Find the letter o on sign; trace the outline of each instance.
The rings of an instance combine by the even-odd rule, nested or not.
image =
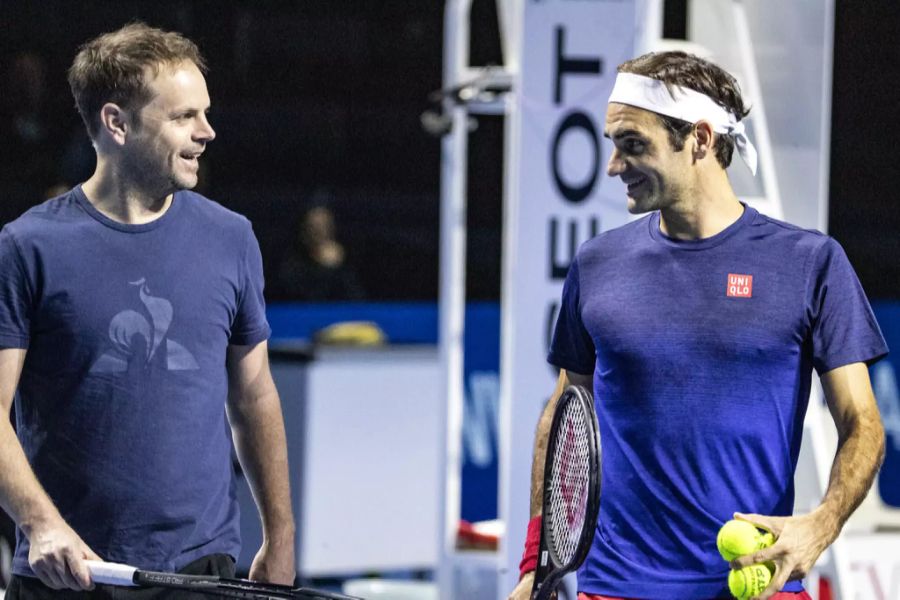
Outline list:
[[[576,111],[568,114],[561,122],[558,127],[552,143],[551,152],[552,171],[557,188],[568,201],[575,203],[581,202],[591,193],[597,180],[600,163],[600,146],[596,128],[588,115],[583,112]],[[574,128],[582,129],[589,137],[593,154],[593,159],[589,176],[584,182],[572,184],[564,180],[561,174],[559,165],[561,140],[565,133]]]

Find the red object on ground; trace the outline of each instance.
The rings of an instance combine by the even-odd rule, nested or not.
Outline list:
[[[805,591],[797,593],[780,592],[772,596],[770,600],[812,600],[811,596]],[[578,600],[629,600],[625,598],[596,595],[590,595],[583,593],[578,593]],[[831,600],[830,595],[827,600]],[[820,598],[820,600],[825,600],[825,598]]]
[[[818,593],[819,600],[832,600],[834,598],[831,585],[830,580],[824,577],[820,577],[819,582],[819,595]]]
[[[499,536],[494,533],[487,533],[476,524],[471,523],[465,520],[460,520],[457,535],[457,548],[471,550],[497,550],[499,541]]]

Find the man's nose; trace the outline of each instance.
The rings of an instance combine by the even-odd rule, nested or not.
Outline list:
[[[607,174],[611,177],[619,176],[626,170],[626,164],[622,157],[621,152],[616,148],[614,148],[609,158],[607,166]]]

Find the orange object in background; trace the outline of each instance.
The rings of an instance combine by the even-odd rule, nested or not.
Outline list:
[[[457,533],[457,537],[456,548],[460,550],[483,550],[496,551],[498,547],[499,539],[503,532],[502,524],[498,520],[484,521],[472,523],[465,520],[460,520]]]

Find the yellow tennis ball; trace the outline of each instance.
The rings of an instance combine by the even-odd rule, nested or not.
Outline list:
[[[755,564],[743,568],[739,570],[731,570],[728,577],[728,583],[729,589],[733,596],[738,600],[746,600],[761,593],[770,583],[772,576],[772,572],[767,564]]]
[[[746,521],[736,520],[730,520],[723,525],[717,536],[717,548],[724,559],[729,562],[737,558],[757,551],[774,544],[774,536],[767,532],[763,533],[752,524]]]

